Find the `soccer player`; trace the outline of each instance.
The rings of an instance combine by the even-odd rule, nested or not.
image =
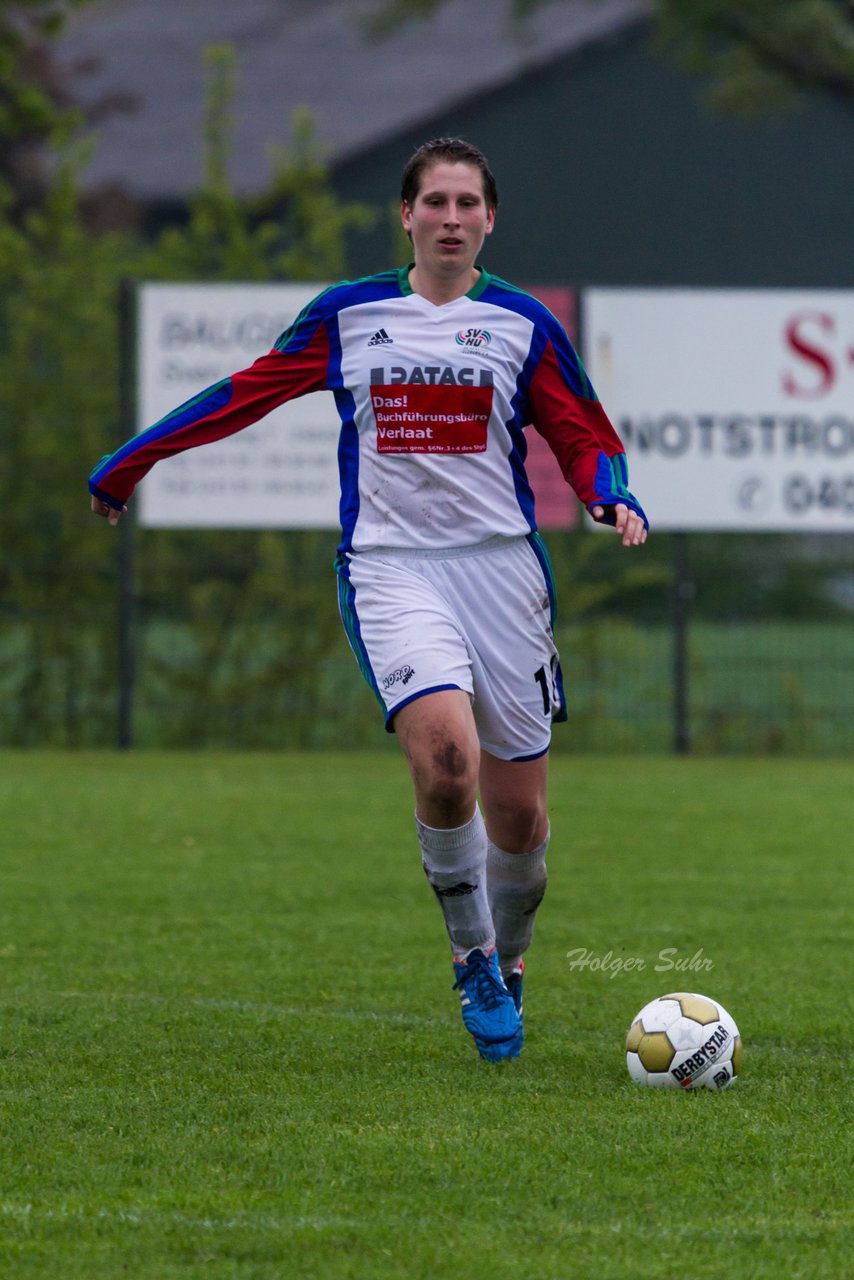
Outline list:
[[[612,526],[626,548],[644,543],[649,523],[628,487],[625,453],[563,329],[543,304],[479,266],[479,254],[494,225],[498,203],[495,181],[483,153],[464,140],[443,138],[424,143],[410,158],[402,178],[401,219],[413,246],[413,262],[404,268],[330,287],[307,306],[266,356],[190,400],[100,462],[90,476],[91,510],[116,524],[136,484],[157,460],[236,432],[291,398],[321,389],[332,390],[340,420],[341,538],[336,562],[340,611],[351,647],[408,761],[415,794],[415,822],[424,870],[445,918],[464,1023],[482,1057],[492,1062],[517,1056],[521,1048],[523,961],[546,885],[548,755],[552,722],[566,717],[560,665],[553,635],[554,587],[547,552],[536,530],[534,499],[525,471],[525,426],[532,423],[548,441],[568,482],[596,520]]]

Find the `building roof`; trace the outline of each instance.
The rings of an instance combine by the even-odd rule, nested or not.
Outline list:
[[[649,14],[649,0],[548,0],[520,30],[509,21],[507,0],[449,0],[436,17],[416,23],[377,43],[364,35],[365,0],[99,0],[74,11],[55,51],[75,99],[85,105],[105,101],[120,104],[97,127],[98,147],[82,181],[87,188],[118,182],[141,200],[183,200],[202,180],[202,128],[205,91],[204,49],[213,44],[230,43],[237,53],[238,70],[229,171],[238,192],[262,190],[270,176],[270,144],[288,145],[293,111],[298,105],[310,108],[332,163],[340,162],[411,128],[413,147],[421,141],[418,122],[505,84],[523,74],[615,34]]]

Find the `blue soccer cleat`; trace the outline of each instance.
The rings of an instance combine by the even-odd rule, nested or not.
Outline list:
[[[519,1055],[522,1045],[522,1023],[512,996],[501,976],[497,952],[494,948],[486,955],[480,948],[475,948],[461,961],[453,961],[456,978],[453,989],[459,990],[464,1025],[473,1037],[480,1055],[486,1060],[497,1061]]]
[[[513,1001],[521,1022],[523,1018],[523,995],[524,961],[520,960],[519,965],[503,978]]]

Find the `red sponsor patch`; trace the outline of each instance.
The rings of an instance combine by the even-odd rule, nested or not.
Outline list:
[[[376,423],[378,453],[470,453],[485,452],[487,445],[487,428],[492,405],[493,387],[416,385],[372,385],[371,394]]]

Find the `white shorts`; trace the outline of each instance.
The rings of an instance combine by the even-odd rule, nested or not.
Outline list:
[[[551,567],[544,544],[535,534],[513,538],[496,538],[477,546],[432,552],[389,549],[338,556],[339,604],[348,639],[364,676],[385,710],[386,727],[393,732],[393,716],[407,703],[430,692],[458,687],[470,695],[481,748],[503,760],[533,759],[549,750],[552,722],[567,718],[561,672],[553,635],[555,599]]]

